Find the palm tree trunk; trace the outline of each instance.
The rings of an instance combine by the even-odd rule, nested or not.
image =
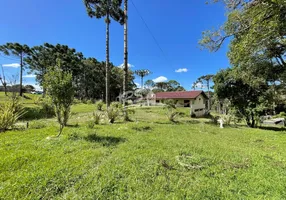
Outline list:
[[[124,107],[126,104],[126,96],[125,96],[127,91],[128,75],[128,20],[128,14],[127,16],[128,10],[128,0],[124,0],[124,18],[125,16],[124,23],[125,21],[124,26],[124,71],[123,88],[123,101]]]
[[[19,91],[19,95],[22,96],[22,81],[23,67],[23,53],[21,53],[20,58],[20,80]]]
[[[109,107],[110,103],[110,74],[109,57],[109,26],[110,24],[109,13],[107,13],[106,20],[106,102],[107,108]]]

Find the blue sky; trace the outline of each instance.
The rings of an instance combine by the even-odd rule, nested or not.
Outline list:
[[[201,75],[216,73],[220,69],[230,66],[226,55],[228,46],[226,43],[217,53],[210,53],[206,50],[199,50],[198,40],[201,38],[202,31],[219,27],[226,20],[224,8],[222,4],[211,4],[207,5],[204,0],[179,0],[175,2],[170,0],[133,0],[136,6],[146,22],[163,51],[164,55],[154,41],[131,2],[129,2],[129,63],[134,66],[132,70],[141,69],[148,69],[153,72],[147,79],[155,79],[161,76],[165,77],[169,80],[174,79],[181,83],[189,91],[193,82]],[[81,0],[51,0],[47,1],[31,0],[19,1],[2,1],[0,9],[0,45],[9,42],[17,42],[31,46],[40,45],[46,42],[54,44],[58,43],[65,44],[82,52],[87,57],[94,57],[100,60],[105,60],[105,24],[103,19],[92,19],[87,16],[84,5]],[[110,47],[110,58],[114,65],[119,65],[123,63],[123,27],[113,21],[111,24]],[[5,67],[6,76],[11,77],[19,74],[19,68]],[[0,64],[8,64],[15,63],[18,61],[6,59],[0,56]],[[33,77],[24,77],[24,84],[34,84],[35,81]],[[188,72],[175,72],[176,70],[186,68]],[[137,76],[135,82],[140,83],[140,79]]]

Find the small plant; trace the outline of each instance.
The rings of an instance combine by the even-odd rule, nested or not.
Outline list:
[[[108,107],[110,108],[107,108],[106,113],[106,115],[109,121],[109,123],[114,123],[117,118],[118,118],[120,114],[120,110],[116,108],[112,107]]]
[[[87,102],[85,103],[89,104],[93,104],[93,101],[91,100],[87,100]]]
[[[60,60],[57,60],[57,65],[49,70],[47,74],[44,77],[44,85],[47,89],[47,93],[51,98],[52,103],[55,108],[58,124],[59,122],[60,128],[58,136],[58,138],[61,134],[63,129],[67,124],[68,120],[70,116],[70,112],[71,106],[74,100],[74,89],[72,81],[72,74],[67,72],[64,72],[61,68],[61,64]]]
[[[119,117],[123,107],[122,108],[122,104],[118,102],[114,102],[112,103],[111,103],[110,107],[108,107],[106,111],[106,115],[109,121],[109,123],[114,123],[117,118]]]
[[[129,109],[126,105],[126,107],[122,109],[124,121],[126,122],[131,121],[130,117],[128,117],[132,114],[135,114],[135,110],[133,109]]]
[[[103,110],[104,102],[101,100],[100,100],[96,102],[96,108],[98,111],[102,111]]]
[[[20,117],[24,115],[25,112],[20,103],[18,97],[14,96],[12,96],[10,101],[0,104],[0,132],[4,132],[8,129],[14,126]]]
[[[177,118],[180,114],[180,112],[177,112],[176,107],[176,102],[173,100],[166,100],[164,101],[165,105],[163,108],[165,111],[166,109],[166,114],[168,118],[169,121],[174,122],[175,122],[175,118]]]
[[[98,111],[94,112],[93,113],[93,120],[94,124],[99,124],[102,116],[102,113]]]
[[[91,129],[93,129],[95,124],[93,120],[87,122],[87,127]]]

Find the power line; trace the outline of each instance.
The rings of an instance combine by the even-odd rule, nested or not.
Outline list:
[[[136,11],[139,16],[143,22],[149,33],[152,37],[157,46],[160,50],[164,57],[165,57],[166,61],[170,63],[170,61],[167,57],[160,45],[154,35],[146,22],[143,17],[140,13],[133,1],[134,0],[130,0]]]

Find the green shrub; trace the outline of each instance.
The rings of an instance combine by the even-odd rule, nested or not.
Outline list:
[[[120,114],[120,110],[116,108],[112,107],[109,107],[106,111],[106,116],[108,119],[109,123],[114,123],[117,118],[118,118]]]
[[[46,118],[53,117],[55,116],[55,110],[51,99],[47,97],[48,98],[44,98],[41,102],[40,104],[42,108],[43,113]]]
[[[87,128],[93,129],[95,124],[93,120],[91,120],[87,122]]]
[[[106,116],[109,122],[110,123],[114,123],[116,119],[120,116],[120,114],[122,111],[122,104],[118,102],[112,102],[110,106],[106,111]]]
[[[75,98],[73,101],[73,104],[80,104],[82,102],[80,100]]]
[[[125,122],[130,121],[131,121],[130,117],[128,117],[132,114],[135,114],[135,110],[134,109],[130,109],[127,107],[126,107],[122,109],[124,120]]]
[[[18,97],[12,97],[9,101],[4,103],[0,104],[0,132],[4,132],[8,129],[14,126],[18,120],[24,113],[25,112],[20,103]]]
[[[169,121],[174,122],[175,122],[175,120],[179,115],[180,117],[180,111],[179,113],[176,109],[176,102],[173,100],[166,100],[164,101],[165,105],[163,108],[165,111],[166,109],[166,114],[168,118]]]
[[[91,100],[87,100],[86,103],[89,104],[93,104],[93,101]]]
[[[96,102],[96,108],[98,111],[102,111],[103,110],[104,102],[100,100]]]
[[[102,113],[99,111],[95,111],[97,112],[93,112],[93,120],[94,124],[99,124],[102,116]]]

